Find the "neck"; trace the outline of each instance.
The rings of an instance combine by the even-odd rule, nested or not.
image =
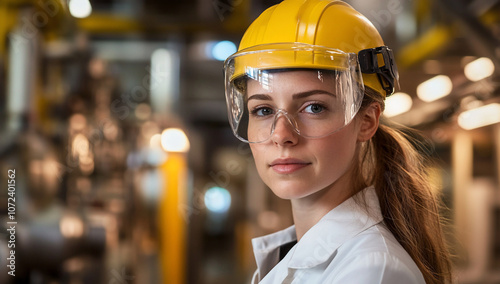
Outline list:
[[[353,187],[353,182],[354,170],[352,165],[341,177],[332,184],[325,188],[315,193],[302,198],[291,200],[293,217],[298,241],[302,238],[302,236],[324,216],[329,212],[363,188],[362,186]]]

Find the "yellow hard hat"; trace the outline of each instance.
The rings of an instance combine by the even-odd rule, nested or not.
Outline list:
[[[370,87],[384,96],[392,94],[394,90],[394,85],[397,81],[398,75],[392,52],[384,43],[379,33],[370,21],[345,2],[334,0],[286,0],[267,9],[252,23],[243,36],[238,51],[232,58],[244,53],[246,55],[233,64],[231,72],[231,81],[247,73],[247,67],[266,69],[298,68],[339,69],[332,62],[328,62],[325,55],[318,56],[315,50],[320,49],[338,50],[343,52],[356,54],[364,85]],[[283,44],[294,44],[300,44],[303,51],[304,45],[309,46],[311,51],[308,55],[304,56],[304,52],[298,53],[292,49],[287,52],[274,53],[267,58],[261,50],[278,47]]]

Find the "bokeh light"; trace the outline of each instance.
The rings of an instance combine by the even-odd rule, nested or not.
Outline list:
[[[224,213],[228,211],[230,207],[231,203],[231,196],[228,190],[220,187],[212,187],[206,191],[204,198],[205,205],[208,210],[215,213]]]

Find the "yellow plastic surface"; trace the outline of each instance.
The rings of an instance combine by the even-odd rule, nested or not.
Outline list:
[[[291,43],[295,42],[341,50],[348,53],[357,53],[363,49],[372,48],[385,45],[382,38],[374,26],[368,19],[344,2],[335,0],[287,0],[269,8],[260,15],[248,28],[241,41],[238,52],[245,52],[247,48],[258,50],[259,45],[275,43]],[[236,58],[235,65],[235,70],[233,78],[238,77],[244,74],[248,66],[254,67],[261,66],[266,69],[289,68],[326,68],[321,62],[314,60],[315,56],[306,56],[299,58],[291,52],[289,56],[284,56],[272,62],[271,57],[243,56]],[[363,80],[365,85],[370,87],[385,96],[385,92],[375,74],[363,74]],[[335,65],[328,69],[336,69]]]

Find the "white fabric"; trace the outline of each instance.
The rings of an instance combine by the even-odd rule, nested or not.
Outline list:
[[[252,280],[252,284],[259,283],[263,284],[276,283],[338,283],[375,284],[379,283],[390,284],[414,284],[425,283],[422,274],[414,262],[386,227],[381,214],[378,200],[374,187],[369,187],[358,193],[364,195],[366,206],[358,205],[352,197],[329,212],[301,238],[299,242],[293,246],[283,259],[279,262],[279,247],[296,239],[295,227],[293,226],[281,231],[265,236],[253,239],[252,243],[257,264],[257,268]]]

